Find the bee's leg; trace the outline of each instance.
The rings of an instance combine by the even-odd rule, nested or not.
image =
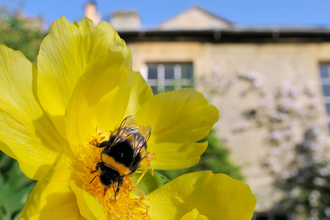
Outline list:
[[[97,172],[95,171],[99,171],[98,170],[103,164],[103,162],[98,162],[96,165],[96,166],[95,170],[90,173],[92,173]]]
[[[115,204],[116,202],[116,196],[118,195],[121,185],[122,187],[123,181],[122,177],[119,177],[117,183],[117,188],[115,191],[114,187],[114,183],[113,186],[114,193],[115,195],[114,194],[115,199]]]
[[[104,189],[104,197],[106,193],[106,191],[110,188],[105,186]]]
[[[91,180],[90,184],[93,182],[96,177],[97,177],[101,178],[99,177],[101,176],[98,175],[94,176],[95,177]]]
[[[117,195],[114,187],[114,183],[112,183],[113,190],[114,194],[114,199],[116,204],[116,195]]]
[[[108,145],[108,141],[104,141],[101,143],[96,145],[96,147],[101,148],[103,148],[107,146]]]

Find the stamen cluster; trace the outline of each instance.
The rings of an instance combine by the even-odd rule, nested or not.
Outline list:
[[[90,181],[101,171],[90,173],[95,170],[96,164],[101,161],[101,153],[103,149],[95,146],[107,140],[110,135],[108,135],[98,129],[96,131],[96,135],[92,135],[91,140],[85,148],[80,145],[77,145],[77,149],[81,152],[79,156],[80,168],[76,173],[81,182],[82,189],[87,191],[90,194],[94,196],[103,208],[109,219],[150,219],[149,214],[148,216],[149,207],[146,203],[146,199],[144,192],[138,189],[131,177],[127,176],[123,177],[123,183],[117,196],[115,202],[114,192],[112,187],[109,188],[104,196],[104,186],[101,182],[100,178],[96,177],[94,181]],[[146,166],[150,167],[154,155],[147,152],[147,156],[143,159],[142,163]],[[136,196],[136,191],[140,192],[140,197]],[[113,188],[117,189],[117,183],[115,183]]]

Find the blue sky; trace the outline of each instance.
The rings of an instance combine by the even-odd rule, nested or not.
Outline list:
[[[120,9],[136,9],[142,20],[142,25],[148,27],[157,25],[183,11],[192,5],[197,5],[216,15],[220,16],[239,25],[246,26],[326,26],[330,27],[330,0],[193,0],[99,0],[95,0],[104,20],[109,21],[109,16],[112,11]],[[42,16],[48,26],[55,20],[64,15],[70,21],[80,20],[83,15],[83,7],[89,1],[75,0],[0,0],[0,5],[4,5],[13,10],[18,7],[26,14],[30,16]]]

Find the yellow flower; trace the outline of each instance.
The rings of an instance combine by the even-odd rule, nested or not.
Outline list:
[[[208,104],[203,95],[192,89],[183,89],[154,96],[149,87],[139,73],[133,72],[131,52],[109,23],[102,22],[94,29],[91,21],[85,18],[79,23],[70,24],[63,16],[51,26],[49,35],[42,41],[36,68],[19,52],[0,46],[0,149],[7,154],[18,161],[21,169],[25,175],[38,181],[29,198],[19,219],[182,219],[251,219],[256,201],[248,186],[225,175],[200,172],[184,175],[164,185],[147,195],[136,196],[136,188],[133,181],[129,176],[125,176],[115,203],[114,192],[111,188],[105,192],[99,177],[92,181],[97,173],[91,173],[100,161],[101,149],[96,146],[108,138],[112,131],[116,130],[124,118],[129,115],[135,115],[136,123],[140,126],[151,126],[152,133],[148,143],[148,153],[141,163],[152,169],[179,169],[195,165],[206,148],[208,143],[195,143],[207,135],[219,116],[216,108]]]

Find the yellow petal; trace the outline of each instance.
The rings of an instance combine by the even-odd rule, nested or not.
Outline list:
[[[95,80],[98,74],[95,70],[91,72],[91,76],[81,77],[87,79],[83,82],[94,82],[90,85],[80,84],[78,82],[76,90],[81,92],[74,94],[74,98],[70,103],[68,109],[67,121],[69,138],[73,146],[78,143],[82,143],[86,142],[86,138],[95,133],[96,127],[106,132],[116,130],[121,122],[127,115],[134,114],[149,98],[153,96],[150,86],[144,80],[140,73],[132,72],[129,75],[118,87],[114,88],[114,82],[123,80],[127,73],[126,67],[120,66],[122,67],[101,74],[109,78],[99,77],[99,80]],[[96,89],[104,85],[107,92],[104,92],[100,96]],[[111,59],[104,64],[109,67],[113,59]]]
[[[120,124],[125,117],[131,114],[135,114],[140,107],[149,99],[153,96],[151,88],[147,84],[143,78],[140,73],[135,72],[131,72],[128,78],[115,90],[103,98],[99,105],[98,104],[99,113],[95,114],[98,125],[102,130],[106,131],[113,130],[117,129]]]
[[[197,209],[193,209],[193,211],[188,213],[181,218],[181,220],[207,220],[209,219],[205,216],[200,214],[199,213]]]
[[[124,60],[122,54],[118,52],[114,52],[101,58],[96,62],[90,65],[82,76],[78,81],[75,87],[72,97],[68,103],[66,119],[67,123],[67,133],[70,146],[75,146],[76,144],[85,143],[87,138],[93,133],[98,125],[95,119],[98,115],[102,115],[104,117],[109,117],[103,113],[103,106],[100,106],[100,100],[118,86],[123,81],[126,79],[129,73],[124,64]],[[111,108],[117,108],[117,105],[116,105]]]
[[[128,88],[130,89],[129,100],[129,101],[126,108],[125,117],[132,114],[135,114],[142,105],[148,100],[153,97],[153,94],[151,88],[146,82],[139,72],[132,72],[130,76],[130,79],[127,79],[126,83]],[[121,88],[125,90],[125,87]],[[118,92],[122,92],[124,91],[120,91]]]
[[[156,158],[153,163],[155,169],[177,169],[183,168],[194,165],[199,161],[199,157],[205,149],[205,145],[201,144],[192,144],[195,142],[204,138],[212,127],[219,117],[218,111],[213,105],[209,105],[204,96],[200,93],[193,89],[183,89],[159,94],[151,98],[140,108],[136,114],[136,120],[138,124],[146,126],[151,124],[151,137],[148,143],[148,151],[153,153],[157,151]],[[173,157],[180,160],[176,166],[171,165]],[[170,166],[167,168],[161,165],[158,161],[167,162]],[[189,155],[193,157],[186,161]],[[194,164],[190,163],[195,160]]]
[[[63,115],[65,114],[67,105],[75,89],[76,83],[90,65],[94,64],[101,58],[115,51],[122,54],[127,69],[131,69],[131,52],[122,39],[118,35],[110,24],[102,22],[94,29],[91,21],[84,17],[80,23],[76,22],[71,24],[63,17],[51,24],[49,35],[43,40],[38,57],[38,95],[41,103],[45,110],[50,116],[56,126],[63,136],[66,136],[65,129],[65,121]]]
[[[91,195],[77,186],[73,180],[72,180],[68,182],[70,183],[70,185],[76,196],[81,215],[87,219],[90,220],[101,220],[106,219],[106,216],[104,211],[99,202]]]
[[[52,220],[65,219],[83,219],[80,215],[76,197],[74,193],[70,187],[68,182],[70,178],[71,173],[69,164],[65,155],[61,152],[56,159],[55,163],[53,165],[49,170],[45,177],[37,183],[35,187],[31,193],[26,203],[21,215],[19,219],[29,220],[38,219]]]
[[[152,161],[153,166],[155,169],[168,170],[190,167],[198,163],[201,155],[206,149],[208,144],[207,142],[199,143],[194,143],[192,142],[183,144],[179,143],[173,143],[163,142],[156,145],[158,146],[149,151],[149,144],[148,147],[148,151],[155,153],[156,159]]]
[[[249,187],[249,186],[240,181],[231,178],[224,174],[214,174],[210,171],[199,172],[191,173],[181,176],[166,184],[146,196],[150,199],[150,214],[153,219],[166,219],[171,220],[176,219],[180,219],[188,212],[196,208],[197,208],[200,214],[205,216],[209,219],[242,220],[251,220],[256,202],[256,200]]]
[[[48,169],[55,159],[60,147],[66,146],[66,143],[61,136],[56,130],[47,116],[43,112],[34,94],[35,89],[36,71],[35,67],[26,59],[22,53],[11,50],[4,46],[0,46],[0,124],[1,128],[0,139],[0,150],[4,152],[18,161],[22,170],[29,178],[38,179],[45,175]]]
[[[102,40],[104,42],[99,42],[100,46],[96,49],[100,51],[95,51],[94,54],[90,54],[92,58],[95,53],[96,56],[99,52],[104,50],[104,48],[108,48],[109,50],[114,51],[121,52],[124,58],[126,68],[130,70],[132,69],[132,54],[131,50],[127,46],[124,40],[120,38],[118,34],[112,26],[112,25],[105,21],[103,21],[98,24],[95,31],[101,32]],[[84,20],[88,20],[88,18],[83,18],[82,23]]]

